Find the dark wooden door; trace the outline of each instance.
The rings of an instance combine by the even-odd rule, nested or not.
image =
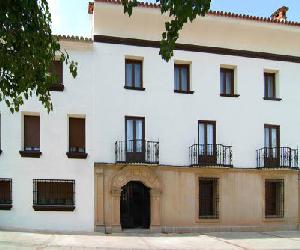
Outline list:
[[[126,161],[129,162],[145,162],[145,126],[144,118],[132,117],[126,117],[125,127],[126,139]]]
[[[144,184],[140,182],[134,181],[130,182],[122,188],[121,197],[120,216],[122,229],[131,228],[149,228],[150,224],[150,193],[149,189]]]

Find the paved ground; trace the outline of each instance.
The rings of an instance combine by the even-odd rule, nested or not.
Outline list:
[[[224,233],[190,234],[119,234],[108,235],[102,234],[78,235],[33,233],[25,232],[14,232],[0,231],[0,249],[10,250],[11,249],[35,249],[39,250],[44,249],[60,249],[58,250],[69,249],[75,250],[84,249],[216,249],[220,250],[235,249],[286,249],[300,249],[300,231],[278,232],[259,233],[255,232],[242,233],[228,232]]]

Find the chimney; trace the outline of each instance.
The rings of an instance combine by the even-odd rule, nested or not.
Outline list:
[[[93,14],[94,10],[94,2],[89,2],[88,5],[88,14]]]
[[[287,18],[286,14],[289,9],[288,7],[284,6],[283,6],[277,10],[271,15],[271,19],[281,21],[286,21],[287,19]]]

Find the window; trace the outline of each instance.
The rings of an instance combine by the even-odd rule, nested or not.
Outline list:
[[[50,70],[51,74],[55,75],[57,79],[57,82],[51,86],[49,90],[52,91],[62,91],[64,90],[63,79],[63,63],[60,61],[53,61],[52,65]]]
[[[235,83],[234,74],[234,69],[225,68],[221,68],[220,71],[220,95],[224,97],[237,97],[240,95],[236,95],[235,92],[235,88],[234,81]]]
[[[12,181],[13,180],[9,179],[0,178],[0,210],[10,210],[12,207]]]
[[[283,218],[284,216],[284,180],[265,180],[265,217],[268,218]]]
[[[185,93],[192,94],[193,92],[194,91],[190,91],[190,65],[188,64],[175,64],[174,67],[174,92],[179,93]]]
[[[74,197],[75,191],[75,180],[67,180],[33,179],[33,207],[35,211],[73,211],[75,208],[75,201]]]
[[[199,154],[199,163],[202,164],[207,165],[216,164],[217,159],[216,156],[216,122],[214,121],[198,121],[198,138],[199,150],[198,148]]]
[[[266,148],[275,148],[280,147],[280,126],[276,125],[272,125],[266,124],[264,126],[264,144]]]
[[[202,219],[218,219],[219,217],[219,197],[218,178],[200,178],[199,181],[199,218]]]
[[[276,85],[276,73],[266,73],[265,71],[264,76],[264,99],[267,100],[282,100],[279,98],[277,98],[276,93],[277,92]]]
[[[142,82],[143,82],[142,75],[142,61],[136,60],[126,59],[125,62],[125,88],[130,89],[144,90]]]
[[[145,119],[142,117],[125,117],[126,149],[126,158],[127,162],[144,162],[145,160]]]
[[[85,118],[71,118],[70,116],[69,121],[69,151],[66,155],[70,158],[86,158],[87,156],[85,145]]]
[[[20,153],[22,157],[30,157],[39,158],[41,154],[40,149],[40,117],[38,116],[28,115],[24,115],[24,150],[19,152]]]

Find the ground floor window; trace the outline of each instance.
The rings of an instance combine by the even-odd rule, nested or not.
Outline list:
[[[9,179],[0,178],[0,210],[7,210],[11,209],[12,205],[12,181],[13,180]]]
[[[265,217],[268,218],[283,218],[284,216],[284,180],[274,180],[268,179],[270,180],[265,180]]]
[[[75,208],[75,198],[74,200],[75,192],[75,180],[65,180],[43,179],[34,179],[33,182],[33,208],[37,211],[73,211]]]
[[[219,217],[219,189],[218,185],[219,179],[217,178],[199,178],[199,218],[202,219],[218,219]]]

